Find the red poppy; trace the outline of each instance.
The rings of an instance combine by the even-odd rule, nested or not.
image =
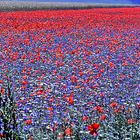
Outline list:
[[[23,79],[27,79],[27,78],[26,74],[24,77],[23,75]]]
[[[98,123],[94,123],[92,124],[87,126],[87,128],[91,135],[92,135],[96,136],[97,134],[98,129],[100,128],[100,124]]]
[[[76,83],[77,81],[77,77],[73,75],[72,77],[71,75],[71,82]]]
[[[5,90],[4,88],[1,88],[0,93],[3,94],[4,94]]]
[[[122,111],[119,109],[114,109],[114,113],[120,113]]]
[[[27,120],[26,119],[25,124],[28,125],[32,124],[32,120]]]
[[[27,85],[28,83],[28,81],[22,81],[23,86],[24,85]]]
[[[104,97],[105,95],[106,94],[102,93],[101,92],[100,97]]]
[[[65,135],[67,136],[71,136],[73,132],[71,128],[66,128],[65,131]]]
[[[111,68],[115,68],[116,67],[114,63],[110,62],[109,65]]]
[[[53,70],[53,74],[57,74],[57,70]]]
[[[6,138],[6,134],[0,133],[0,138]]]
[[[107,117],[106,115],[102,115],[100,118],[101,121],[105,120]]]
[[[3,83],[3,80],[0,80],[0,84]]]
[[[66,97],[66,98],[69,103],[70,104],[72,104],[70,105],[74,104],[74,99],[73,95],[68,96],[70,97]]]
[[[128,66],[128,62],[126,61],[122,63],[122,66]]]
[[[118,103],[116,102],[112,102],[110,105],[110,107],[114,108],[118,106]]]
[[[101,68],[100,73],[102,73],[106,70],[102,69]]]
[[[48,107],[49,112],[50,111],[53,111],[53,108],[52,107]]]
[[[42,90],[38,90],[40,91],[37,91],[37,95],[44,95],[46,93]]]
[[[89,119],[88,116],[83,116],[82,121],[87,121]]]
[[[127,122],[129,124],[135,124],[136,122],[136,120],[131,118],[132,119],[128,119]]]
[[[79,74],[81,76],[85,73],[82,71],[80,71]]]
[[[97,106],[93,109],[96,110],[100,113],[103,113],[104,109],[103,111],[103,107],[99,106]]]

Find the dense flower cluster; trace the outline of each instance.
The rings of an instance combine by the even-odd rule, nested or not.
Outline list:
[[[7,74],[12,77],[11,81],[13,85],[11,89],[15,96],[17,109],[17,118],[19,130],[24,136],[29,133],[33,135],[33,131],[41,130],[45,128],[57,133],[58,137],[62,138],[65,136],[69,136],[76,135],[78,129],[83,132],[88,131],[91,135],[105,138],[114,134],[117,137],[112,129],[108,132],[107,131],[115,125],[115,116],[119,117],[120,121],[123,117],[120,117],[123,114],[125,120],[119,122],[129,125],[138,125],[139,121],[138,114],[139,107],[138,88],[138,74],[140,39],[140,8],[105,8],[99,9],[82,10],[34,11],[0,12],[0,90],[3,96],[5,91],[4,85],[8,79]],[[102,134],[111,132],[113,131],[112,133],[102,137]],[[0,137],[4,136],[2,131],[0,131]],[[120,139],[122,138],[120,133],[119,135]],[[116,129],[121,127],[115,126]],[[82,122],[79,124],[79,119]]]

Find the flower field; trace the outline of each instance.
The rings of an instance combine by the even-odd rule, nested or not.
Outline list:
[[[140,140],[139,130],[140,116],[139,118],[140,100],[139,88],[140,38],[140,8],[96,8],[94,9],[74,10],[26,11],[0,12],[0,107],[0,138],[3,140],[77,140]]]

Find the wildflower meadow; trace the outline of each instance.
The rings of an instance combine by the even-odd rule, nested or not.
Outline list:
[[[22,11],[0,12],[0,139],[3,140],[140,140],[140,116],[139,112],[140,108],[139,72],[140,56],[140,7],[134,8],[99,8],[76,10],[50,10]]]

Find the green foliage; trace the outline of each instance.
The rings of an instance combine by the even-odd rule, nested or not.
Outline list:
[[[16,104],[14,100],[14,96],[12,92],[11,94],[11,88],[10,90],[11,86],[9,82],[6,86],[5,84],[5,91],[4,93],[0,93],[0,106],[1,110],[0,111],[0,116],[3,124],[3,128],[1,125],[0,127],[1,127],[0,129],[3,130],[3,136],[4,134],[3,138],[4,137],[3,139],[10,140],[22,140],[19,136],[18,134],[18,130],[17,125],[18,125],[16,121]]]

